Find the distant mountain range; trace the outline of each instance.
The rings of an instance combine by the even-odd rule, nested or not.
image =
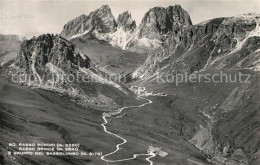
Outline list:
[[[20,44],[21,44],[23,40],[25,40],[26,39],[20,37],[17,35],[4,35],[0,34],[0,66],[5,64],[6,63],[15,59],[20,48]]]
[[[119,15],[116,21],[108,5],[103,5],[102,7],[92,12],[88,15],[84,14],[70,21],[65,25],[60,35],[42,35],[23,42],[14,64],[19,67],[19,73],[23,67],[24,72],[33,73],[36,77],[35,82],[29,82],[37,86],[40,81],[41,73],[57,72],[74,73],[77,71],[86,72],[94,77],[99,75],[114,74],[119,74],[121,70],[124,75],[128,74],[128,79],[145,81],[152,80],[158,75],[162,77],[172,73],[186,73],[190,74],[210,68],[221,69],[244,69],[259,70],[260,66],[260,29],[259,25],[260,19],[258,14],[247,14],[235,17],[223,18],[215,18],[193,26],[189,14],[180,5],[170,6],[166,8],[160,7],[155,7],[149,10],[144,16],[140,25],[137,27],[135,21],[131,18],[131,14],[127,11]],[[19,49],[19,45],[20,41],[18,36],[7,36],[1,35],[0,39],[4,41],[13,41],[15,49]],[[68,90],[71,84],[60,84],[56,86],[55,90],[63,90],[65,86]],[[109,45],[124,49],[131,48],[131,51],[124,52],[119,49],[110,47]],[[111,82],[107,83],[119,89],[123,90],[121,86]],[[17,56],[13,52],[13,55],[7,57],[12,61]],[[145,54],[149,53],[148,58],[140,53],[141,49]],[[72,43],[63,38],[71,39]],[[148,49],[146,48],[158,47],[155,49]],[[120,54],[114,57],[113,53]],[[1,58],[7,58],[3,54]],[[72,91],[66,90],[67,94]],[[99,49],[103,49],[101,54]],[[94,63],[90,60],[94,58]],[[71,88],[79,93],[75,88]],[[74,44],[80,48],[76,48]],[[48,82],[48,78],[44,81]]]
[[[152,78],[155,74],[165,74],[173,72],[178,73],[186,72],[191,73],[205,69],[207,67],[234,69],[246,68],[254,70],[259,70],[260,66],[259,48],[260,34],[259,23],[260,21],[259,14],[250,13],[239,16],[224,18],[217,18],[193,25],[189,15],[180,5],[165,7],[155,7],[149,10],[144,16],[140,25],[137,27],[135,21],[131,19],[131,14],[127,11],[119,15],[116,22],[109,6],[105,5],[100,8],[92,12],[88,15],[82,15],[68,22],[64,27],[61,33],[62,36],[68,39],[83,38],[90,35],[96,39],[105,41],[114,47],[118,47],[132,51],[144,50],[149,47],[149,52],[151,52],[144,65],[140,67],[133,74],[133,78]],[[152,52],[152,48],[159,48]]]

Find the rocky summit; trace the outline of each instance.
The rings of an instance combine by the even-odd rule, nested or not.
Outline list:
[[[90,59],[85,55],[81,53],[79,49],[78,49],[71,43],[65,39],[57,35],[52,35],[48,34],[46,35],[42,35],[38,37],[32,38],[34,39],[24,41],[21,46],[21,50],[16,60],[16,64],[21,68],[23,68],[28,71],[33,72],[34,69],[43,72],[46,65],[51,64],[56,66],[62,69],[67,72],[70,72],[72,68],[77,69],[80,67],[88,68],[90,65]]]
[[[99,70],[94,63],[92,63],[88,56],[82,53],[74,44],[58,35],[45,34],[25,41],[21,44],[21,48],[15,61],[11,66],[6,68],[6,75],[13,78],[14,81],[19,84],[41,89],[49,90],[67,95],[73,99],[76,99],[78,103],[84,106],[98,108],[96,109],[105,108],[111,108],[113,109],[117,107],[115,97],[122,94],[127,96],[127,91],[124,87],[109,79],[107,79],[106,74]],[[103,92],[107,94],[97,93],[96,89],[101,91],[105,89],[99,87],[100,85],[107,86],[108,92]]]
[[[130,12],[126,11],[118,15],[117,21],[115,21],[110,9],[107,5],[106,5],[90,13],[88,16],[84,14],[70,21],[65,25],[61,34],[64,37],[68,39],[72,39],[80,37],[91,34],[96,38],[100,40],[104,40],[108,42],[115,47],[119,47],[123,49],[136,48],[135,50],[146,48],[156,48],[161,45],[161,40],[165,39],[165,35],[171,32],[178,33],[180,32],[182,28],[188,26],[192,24],[189,14],[179,5],[170,6],[165,8],[163,7],[155,7],[149,10],[144,16],[141,23],[137,28],[136,23],[132,18]],[[97,20],[101,17],[100,21],[90,21],[93,20]]]
[[[95,30],[101,33],[107,33],[112,32],[115,30],[116,26],[116,22],[114,16],[112,15],[110,7],[107,5],[103,5],[102,7],[92,12],[88,15],[86,15],[84,14],[70,21],[66,24],[65,24],[61,33],[61,36],[68,38],[73,37],[73,35],[79,34],[86,33],[90,31],[94,31]]]
[[[117,19],[117,24],[119,28],[122,27],[124,31],[131,31],[135,30],[136,26],[136,22],[132,19],[130,12],[126,11],[120,14],[119,15]]]
[[[155,76],[154,73],[161,75],[166,75],[170,73],[193,73],[196,71],[201,71],[211,67],[221,69],[242,69],[248,68],[254,70],[259,70],[260,63],[259,62],[260,33],[259,24],[259,15],[249,15],[251,14],[227,18],[217,18],[200,23],[196,25],[186,26],[176,33],[170,33],[168,38],[164,42],[158,49],[150,54],[144,65],[139,68],[133,75],[137,77],[148,78]]]
[[[188,26],[192,24],[190,17],[187,11],[185,11],[180,5],[176,5],[174,6],[170,6],[166,8],[162,7],[155,7],[151,9],[145,14],[139,27],[140,31],[139,36],[141,38],[145,37],[151,39],[161,39],[162,35],[166,34],[170,32],[178,33],[184,26]]]

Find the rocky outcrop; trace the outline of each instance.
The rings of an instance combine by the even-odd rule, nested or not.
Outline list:
[[[16,64],[21,68],[25,68],[27,70],[31,70],[32,67],[39,71],[44,72],[45,67],[47,63],[51,63],[57,67],[62,69],[68,73],[72,68],[77,69],[79,67],[83,67],[88,68],[90,65],[90,60],[87,56],[82,53],[71,43],[65,39],[57,35],[52,35],[48,34],[46,35],[42,35],[38,37],[35,37],[30,40],[27,40],[22,43],[20,51],[16,60]]]
[[[132,14],[127,11],[124,12],[120,14],[119,15],[117,19],[117,24],[120,29],[120,27],[123,28],[124,31],[134,31],[136,27],[136,22],[132,19],[131,15]]]
[[[179,5],[174,6],[170,6],[166,8],[160,7],[155,7],[149,10],[144,16],[140,25],[135,32],[133,29],[134,33],[125,33],[126,30],[123,31],[119,28],[118,31],[111,35],[111,39],[110,44],[113,46],[117,46],[126,49],[132,48],[132,50],[143,50],[148,47],[149,49],[158,47],[162,44],[164,39],[171,33],[175,33],[176,34],[180,33],[183,28],[192,25],[189,14]],[[124,18],[124,23],[130,17],[130,13],[126,12],[119,16],[118,26],[120,23],[120,18]],[[131,18],[129,22],[132,22]]]
[[[194,71],[196,67],[203,67],[210,55],[210,51],[213,47],[212,42],[210,42],[210,39],[214,34],[217,30],[221,24],[224,18],[220,18],[211,20],[205,24],[201,24],[189,26],[182,28],[182,30],[176,33],[175,32],[169,33],[169,35],[161,46],[153,52],[150,53],[145,63],[133,73],[133,78],[147,79],[154,76],[155,73],[160,74],[164,74],[165,75],[172,72],[179,73],[190,73]],[[204,47],[199,46],[204,44]],[[183,57],[182,55],[186,53]],[[194,49],[194,51],[190,50]]]
[[[117,23],[111,13],[110,7],[106,5],[92,12],[88,15],[84,14],[70,21],[65,25],[61,34],[64,37],[68,39],[83,38],[90,35],[99,40],[104,40],[108,42],[113,46],[118,47],[125,49],[132,47],[136,50],[142,48],[156,48],[161,45],[162,41],[165,37],[164,35],[172,32],[176,33],[176,34],[180,32],[182,28],[188,26],[192,24],[190,18],[189,14],[179,5],[170,6],[166,8],[160,7],[155,7],[149,10],[145,15],[138,29],[136,23],[132,18],[130,13],[126,11],[118,15]]]
[[[118,26],[116,31],[107,37],[110,44],[111,45],[114,47],[119,47],[124,50],[129,48],[129,45],[131,45],[135,39],[137,35],[136,26],[136,22],[132,19],[131,14],[127,11],[124,12],[120,14],[119,15],[117,19],[117,24]]]
[[[199,82],[195,83],[186,82],[182,79],[182,83],[177,84],[175,79],[178,73],[184,76],[194,73],[197,75],[214,75],[214,71],[225,72],[230,76],[239,71],[247,73],[252,73],[250,82],[244,83],[238,81],[231,83],[210,83],[217,93],[210,91],[212,95],[223,94],[225,89],[226,84],[232,84],[232,90],[227,93],[227,98],[217,104],[212,104],[212,112],[208,114],[203,111],[203,115],[208,119],[208,123],[203,125],[194,135],[190,140],[195,146],[207,154],[213,164],[253,164],[259,161],[258,151],[259,141],[257,140],[258,136],[255,132],[259,129],[258,115],[257,115],[259,104],[256,100],[260,99],[255,89],[257,88],[257,81],[253,75],[259,78],[258,72],[247,71],[248,69],[258,71],[260,67],[260,42],[259,15],[255,14],[246,14],[240,16],[225,18],[218,18],[210,20],[194,25],[183,27],[179,33],[170,32],[169,36],[159,48],[155,52],[151,52],[145,63],[134,72],[131,77],[148,86],[156,84],[163,87],[168,85],[175,90],[183,87],[182,94],[185,90],[182,85],[187,88],[191,85],[190,92],[203,91],[207,87],[206,83]],[[206,95],[203,93],[194,95],[192,99]],[[212,102],[212,96],[207,99]],[[196,89],[196,85],[201,87]],[[218,94],[217,90],[222,90]],[[200,111],[203,108],[199,107]]]
[[[160,39],[164,33],[165,34],[166,34],[170,32],[178,33],[182,28],[182,27],[191,25],[192,23],[189,16],[188,12],[183,9],[180,5],[176,5],[174,6],[170,6],[166,8],[160,7],[155,7],[151,9],[147,12],[142,20],[142,21],[139,28],[140,30],[139,37],[141,38],[145,37],[149,39]]]
[[[114,16],[112,15],[110,7],[107,5],[103,5],[102,7],[92,12],[88,15],[86,15],[84,14],[70,21],[66,24],[65,24],[61,33],[61,36],[68,38],[72,37],[74,35],[80,34],[95,30],[101,33],[106,33],[113,32],[116,28],[116,22]]]
[[[24,41],[21,46],[21,49],[14,63],[7,68],[5,73],[9,77],[11,77],[13,82],[31,87],[54,91],[68,96],[78,104],[85,106],[103,110],[112,110],[118,108],[117,100],[116,99],[118,95],[123,95],[127,94],[125,87],[109,79],[109,77],[104,73],[84,54],[69,41],[58,35],[45,34],[38,37],[35,37],[29,40]]]
[[[156,51],[151,53],[143,66],[133,73],[133,77],[148,78],[155,76],[154,73],[165,75],[168,73],[194,73],[192,72],[203,70],[208,67],[212,67],[220,69],[226,68],[227,69],[249,68],[255,70],[259,69],[259,54],[260,42],[259,16],[255,15],[243,15],[238,17],[222,18],[218,18],[203,22],[199,24],[190,26],[184,27],[178,33],[171,32],[168,37],[161,46]]]

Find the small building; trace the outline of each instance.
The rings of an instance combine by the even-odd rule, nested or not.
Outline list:
[[[147,151],[147,153],[154,153],[156,155],[160,155],[158,156],[164,157],[168,155],[168,153],[161,150],[163,148],[161,147],[162,148],[150,146],[149,147]]]
[[[101,115],[103,116],[110,117],[111,115],[105,112]]]

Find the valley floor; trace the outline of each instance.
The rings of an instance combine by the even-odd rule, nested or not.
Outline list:
[[[116,149],[116,145],[122,142],[122,140],[114,136],[105,133],[101,125],[103,123],[102,112],[91,109],[86,109],[75,104],[68,98],[52,92],[39,90],[38,89],[32,90],[27,87],[11,84],[1,78],[0,88],[1,94],[0,105],[1,103],[1,154],[3,157],[0,164],[108,164],[98,156],[11,156],[6,155],[8,150],[14,150],[7,145],[12,142],[33,143],[80,143],[83,151],[100,152],[104,155],[110,153]],[[128,141],[127,143],[121,146],[119,151],[114,154],[106,157],[113,160],[129,158],[138,153],[143,153],[147,154],[147,150],[150,145],[161,147],[170,154],[163,158],[158,156],[150,159],[156,164],[189,164],[193,164],[190,162],[206,162],[206,158],[200,154],[199,150],[176,134],[175,129],[171,130],[172,121],[169,115],[170,111],[162,106],[157,99],[157,97],[151,97],[154,103],[146,105],[142,107],[135,107],[126,109],[116,116],[111,116],[107,125],[108,130],[119,135]],[[149,164],[150,163],[146,160],[147,156],[140,156],[135,159],[127,161],[121,162],[121,164]],[[110,163],[112,164],[120,164],[120,163]]]
[[[140,99],[140,103],[129,103],[125,109],[118,114],[103,118],[103,112],[92,109],[87,109],[76,104],[66,96],[56,93],[37,89],[33,90],[27,87],[9,83],[1,77],[0,86],[0,119],[1,125],[0,164],[55,164],[59,165],[70,164],[96,164],[135,164],[186,165],[207,164],[222,161],[222,157],[235,157],[234,153],[241,149],[247,156],[244,162],[241,157],[231,161],[231,163],[252,164],[256,165],[259,161],[259,156],[255,155],[259,149],[259,135],[256,131],[260,129],[259,118],[259,109],[258,91],[252,90],[257,88],[258,80],[246,87],[238,84],[182,84],[178,87],[171,84],[143,84],[151,91],[167,93],[167,96],[145,96],[146,101]],[[82,151],[91,152],[102,152],[103,156],[7,156],[7,150],[14,150],[7,145],[14,142],[74,143],[80,143]],[[161,147],[164,152],[169,153],[165,157],[149,155],[138,156],[134,159],[116,162],[107,162],[103,160],[119,160],[131,158],[136,154],[147,154],[148,146]],[[150,100],[150,104],[144,104]],[[243,100],[241,103],[235,100]],[[232,101],[227,103],[227,99]],[[249,116],[251,120],[246,120]],[[229,152],[225,153],[226,148]],[[215,153],[211,152],[216,149]]]

